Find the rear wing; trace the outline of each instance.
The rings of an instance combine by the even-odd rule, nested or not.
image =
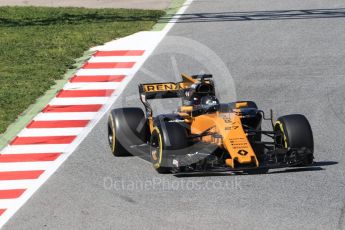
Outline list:
[[[185,74],[181,74],[183,80],[180,82],[175,83],[173,82],[152,83],[142,84],[139,85],[139,91],[140,95],[145,97],[147,99],[173,98],[179,98],[184,96],[184,92],[185,90],[190,88],[193,84],[201,82],[204,82],[206,78],[207,79],[212,78],[212,75],[206,74],[189,76]]]
[[[212,75],[208,74],[190,76],[186,74],[181,74],[182,80],[181,82],[169,82],[155,83],[139,84],[139,88],[140,98],[145,107],[148,116],[152,116],[152,111],[151,107],[147,101],[147,100],[154,99],[177,98],[181,98],[185,97],[185,91],[189,90],[192,87],[198,85],[198,83],[210,83],[212,80],[205,80],[212,78]]]
[[[145,97],[147,99],[151,99],[170,98],[178,98],[183,96],[183,90],[189,87],[179,82],[178,83],[168,82],[164,82],[162,83],[156,83],[140,84],[139,87],[139,91],[140,95]]]

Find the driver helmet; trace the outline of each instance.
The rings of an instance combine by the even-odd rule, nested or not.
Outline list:
[[[200,104],[202,105],[211,106],[215,106],[219,105],[219,101],[215,96],[209,95],[207,96],[203,96],[201,99]]]
[[[205,109],[205,111],[210,112],[214,112],[219,110],[220,106],[219,101],[215,96],[209,95],[207,96],[203,96],[200,101],[201,107]]]

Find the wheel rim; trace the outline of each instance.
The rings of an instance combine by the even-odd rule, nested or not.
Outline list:
[[[113,135],[112,130],[110,125],[108,125],[108,137],[109,145],[112,149],[113,141]]]
[[[115,135],[115,124],[113,119],[112,116],[110,116],[108,126],[108,139],[109,145],[113,153],[115,153],[116,145],[115,147],[116,142]]]
[[[158,161],[159,153],[159,147],[158,138],[156,134],[153,138],[151,145],[151,156],[154,161]]]
[[[152,134],[151,139],[150,150],[150,154],[154,168],[158,169],[161,165],[162,155],[162,140],[158,129],[155,129]]]
[[[279,136],[276,139],[276,144],[280,146],[282,147],[280,148],[288,148],[287,139],[284,131],[283,124],[279,121],[277,121],[275,125],[275,131],[278,131],[279,132]]]

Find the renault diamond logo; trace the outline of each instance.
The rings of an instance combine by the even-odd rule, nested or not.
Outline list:
[[[245,150],[242,150],[242,149],[238,151],[238,154],[244,156],[248,154],[249,153]]]

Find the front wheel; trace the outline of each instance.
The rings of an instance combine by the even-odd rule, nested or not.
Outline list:
[[[313,154],[314,148],[313,135],[311,127],[306,117],[302,115],[298,114],[294,114],[292,115],[288,115],[280,117],[275,124],[274,129],[282,134],[278,136],[276,140],[276,144],[285,149],[291,148],[300,149],[304,148],[310,151],[306,157],[302,164],[298,166],[307,166],[312,164],[314,158]]]

